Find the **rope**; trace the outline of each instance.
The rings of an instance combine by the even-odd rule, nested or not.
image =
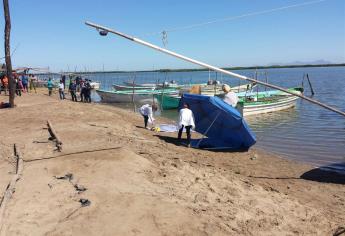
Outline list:
[[[230,21],[253,16],[262,15],[279,11],[281,11],[293,8],[301,7],[309,5],[311,5],[323,2],[328,0],[313,0],[315,1],[310,1],[308,2],[290,5],[271,9],[248,13],[241,15],[235,16],[231,16],[219,19],[211,20],[206,22],[198,23],[186,26],[179,27],[173,28],[159,32],[145,34],[146,36],[163,34],[164,31],[165,33],[172,32],[190,30],[196,28],[202,27],[208,25],[217,23]]]

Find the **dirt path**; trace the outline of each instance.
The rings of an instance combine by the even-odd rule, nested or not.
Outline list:
[[[16,186],[16,191],[7,208],[4,222],[0,235],[332,235],[340,227],[345,227],[345,180],[341,177],[331,179],[329,176],[314,175],[311,166],[298,164],[255,149],[243,153],[213,152],[186,148],[174,144],[174,135],[159,134],[140,128],[142,121],[139,115],[113,107],[97,104],[84,104],[58,100],[43,94],[26,94],[17,100],[18,106],[14,109],[0,110],[2,121],[0,125],[0,184],[1,190],[5,188],[13,173],[12,146],[15,142],[19,145],[25,159],[23,176]],[[54,143],[48,140],[49,134],[45,127],[49,118],[63,141],[63,149],[61,153],[55,151]],[[90,205],[83,207],[79,199],[89,199]],[[71,179],[57,179],[67,174],[73,174]],[[84,187],[87,191],[77,191]],[[0,95],[0,101],[6,98]],[[331,180],[335,183],[323,183]]]

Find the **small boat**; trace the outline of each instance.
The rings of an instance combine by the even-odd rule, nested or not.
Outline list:
[[[223,94],[223,92],[222,88],[223,84],[207,85],[209,84],[190,84],[192,85],[187,85],[183,86],[183,84],[180,89],[181,89],[181,93],[194,93],[196,92],[191,92],[192,90],[196,91],[200,91],[200,93],[201,95],[212,96]],[[251,90],[255,85],[252,83],[247,83],[242,85],[236,86],[231,86],[231,90],[237,93],[242,92],[246,92],[244,91]],[[196,88],[199,87],[201,88]]]
[[[135,86],[133,87],[145,87],[156,88],[156,84],[138,84],[134,82],[123,82],[123,84],[127,86],[131,87]]]
[[[239,102],[236,108],[241,112],[243,116],[247,116],[273,112],[284,110],[295,106],[297,101],[299,97],[277,90],[273,90],[271,91],[267,91],[256,93],[252,93],[248,95],[243,96],[239,93]],[[293,88],[287,89],[290,91],[297,94],[303,94],[303,88],[295,87],[297,88]]]
[[[134,91],[114,91],[96,90],[103,102],[114,103],[128,103],[135,102],[140,103],[157,102],[157,101],[154,97],[154,95],[163,93],[166,94],[177,95],[178,93],[179,92],[174,89],[167,89],[163,90],[137,90],[133,92]]]
[[[113,88],[117,91],[124,91],[141,90],[154,90],[155,88],[156,87],[148,86],[131,86],[123,85],[113,84]]]
[[[122,83],[129,87],[144,87],[148,89],[152,89],[169,88],[177,88],[181,87],[174,81],[170,81],[172,82],[167,82],[156,84],[138,84],[134,82],[124,82]]]
[[[100,88],[100,83],[98,82],[90,82],[90,84],[91,88],[96,90]]]
[[[209,85],[202,87],[201,88],[201,93],[202,95],[213,96],[218,95],[224,93],[222,89],[222,84],[218,85]],[[243,92],[250,90],[254,87],[251,83],[247,83],[249,84],[245,84],[237,86],[232,86],[231,89],[233,91],[236,93]]]

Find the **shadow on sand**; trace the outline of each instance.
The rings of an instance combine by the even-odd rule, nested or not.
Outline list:
[[[345,184],[345,173],[340,173],[335,171],[324,169],[324,167],[320,167],[322,168],[316,168],[306,172],[303,174],[302,174],[300,178],[303,179],[307,180],[320,182],[324,183]]]
[[[228,152],[226,153],[233,152],[246,152],[249,150],[247,149],[239,149],[235,150],[228,148],[218,148],[220,149],[214,148],[201,148],[203,147],[198,148],[197,145],[198,144],[200,139],[192,139],[191,142],[191,147],[193,148],[211,151],[214,152]],[[187,146],[186,141],[186,139],[182,139],[180,142],[176,137],[157,135],[159,134],[155,135],[154,136],[168,143],[175,144],[173,145],[180,146]]]

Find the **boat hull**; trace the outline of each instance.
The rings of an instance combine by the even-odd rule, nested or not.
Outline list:
[[[132,86],[120,85],[114,84],[113,87],[116,91],[125,91],[142,90],[154,90],[155,88],[156,87],[146,86]]]
[[[179,103],[181,97],[179,96],[172,96],[164,94],[158,94],[160,95],[155,95],[155,97],[160,105],[160,106],[163,110],[176,109],[178,107]]]
[[[163,93],[176,96],[179,93],[175,90],[161,90],[147,91],[149,90],[141,91],[128,92],[124,91],[112,91],[96,90],[97,94],[98,93],[102,100],[102,102],[111,103],[131,103],[133,102],[143,104],[148,103],[157,102],[157,99],[153,96]]]
[[[104,91],[96,90],[97,94],[98,93],[102,100],[102,102],[109,103],[132,103],[132,102],[144,104],[144,103],[157,102],[157,101],[152,94],[120,94]]]
[[[283,110],[288,109],[295,106],[297,101],[299,98],[295,96],[288,96],[286,97],[278,100],[274,102],[261,104],[258,102],[248,103],[244,103],[243,107],[239,106],[238,107],[239,110],[243,109],[242,112],[243,116],[249,116],[254,115],[279,111]]]

